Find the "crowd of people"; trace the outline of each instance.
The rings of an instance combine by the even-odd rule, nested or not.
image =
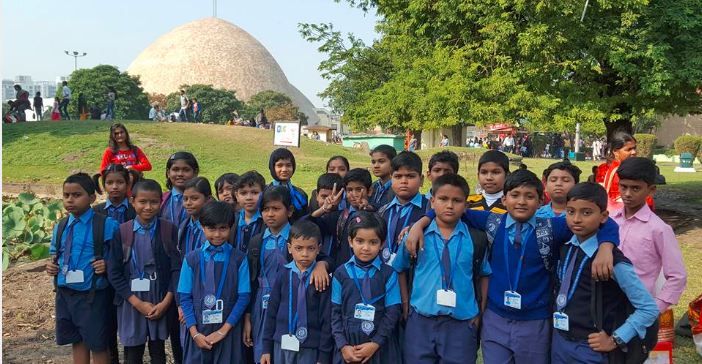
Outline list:
[[[623,148],[616,143],[603,185],[580,181],[582,171],[567,160],[555,162],[538,176],[524,167],[512,172],[506,154],[492,149],[481,155],[476,172],[481,193],[471,194],[467,181],[458,174],[458,155],[446,150],[432,155],[426,168],[418,154],[382,145],[371,150],[369,165],[352,168],[344,156],[331,157],[310,195],[293,183],[297,163],[290,149],[275,149],[269,159],[270,183],[256,170],[225,173],[210,184],[194,155],[182,150],[171,155],[165,164],[166,191],[157,182],[140,176],[152,167],[142,150],[132,144],[125,126],[117,124],[110,129],[110,142],[97,175],[73,174],[63,184],[63,202],[68,214],[54,229],[47,271],[56,281],[56,340],[59,345],[72,344],[75,363],[105,363],[118,360],[118,336],[127,363],[141,363],[147,346],[152,363],[166,363],[165,340],[169,340],[176,363],[475,363],[481,347],[484,363],[569,363],[644,358],[655,343],[657,316],[678,302],[687,281],[681,253],[672,231],[646,203],[655,190],[655,167],[650,160],[634,156],[635,139],[623,135]],[[620,206],[609,203],[614,199],[611,173],[616,173]],[[432,183],[429,192],[419,192],[425,177]],[[93,207],[97,194],[104,192],[108,200]],[[656,290],[656,280],[663,271],[664,285]]]

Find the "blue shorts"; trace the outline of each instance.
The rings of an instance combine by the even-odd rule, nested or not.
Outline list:
[[[56,313],[56,341],[58,345],[74,344],[84,342],[90,351],[97,352],[106,351],[108,347],[108,320],[109,316],[108,309],[108,295],[104,289],[94,291],[93,302],[88,302],[89,291],[76,291],[68,288],[58,287],[56,295],[55,307]]]

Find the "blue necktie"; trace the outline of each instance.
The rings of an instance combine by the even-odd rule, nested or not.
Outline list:
[[[444,267],[443,272],[444,273],[442,278],[444,282],[444,287],[447,289],[451,289],[450,285],[451,285],[450,279],[451,275],[451,262],[450,257],[449,244],[450,240],[444,240],[444,246],[442,252],[441,263]]]
[[[73,239],[74,227],[79,221],[78,219],[74,219],[68,227],[66,240],[64,248],[64,263],[63,270],[65,275],[69,268],[71,252],[72,252]]]
[[[215,294],[215,280],[216,282],[215,273],[215,255],[220,252],[224,251],[222,246],[211,246],[207,249],[209,253],[209,259],[206,265],[206,273],[205,292],[205,296]],[[222,274],[226,274],[223,271]]]
[[[297,304],[298,320],[296,330],[296,334],[303,334],[300,332],[300,328],[304,328],[304,335],[296,335],[301,344],[306,340],[307,336],[307,318],[306,295],[306,283],[308,279],[309,271],[305,271],[298,275],[299,279],[297,293]]]
[[[395,234],[401,213],[402,213],[403,207],[400,205],[395,205],[393,208],[393,213],[389,222],[388,235],[386,243],[393,249],[396,243]]]
[[[522,238],[522,223],[517,222],[515,225],[514,245],[516,249],[520,249],[521,248]]]
[[[557,298],[557,310],[560,311],[566,306],[567,302],[567,297],[571,284],[571,280],[574,269],[575,261],[577,260],[578,252],[576,247],[576,251],[572,258],[569,262],[566,270],[565,275],[562,281]],[[562,299],[562,297],[566,299]]]

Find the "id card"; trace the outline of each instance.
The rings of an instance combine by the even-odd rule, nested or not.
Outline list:
[[[364,321],[374,321],[375,312],[375,308],[373,305],[369,305],[361,303],[355,305],[354,318]]]
[[[84,272],[81,270],[69,270],[65,275],[65,280],[67,284],[78,283],[83,283],[84,281]]]
[[[504,294],[504,305],[515,309],[521,309],[521,295],[518,293],[514,291],[505,291]]]
[[[443,306],[455,308],[456,306],[456,293],[452,290],[447,290],[441,289],[436,291],[436,296],[437,304]]]
[[[270,294],[267,294],[262,296],[262,309],[266,310],[268,306],[268,303],[270,298]]]
[[[141,279],[137,278],[131,280],[131,291],[134,292],[148,292],[150,289],[150,280],[145,278]]]
[[[202,314],[203,320],[203,324],[221,324],[223,321],[223,311],[221,310],[203,310]]]
[[[397,253],[391,253],[388,259],[387,260],[386,264],[390,266],[392,266],[393,263],[397,256]]]
[[[299,348],[300,342],[294,335],[286,334],[281,337],[281,349],[295,352],[299,352]]]
[[[553,327],[556,329],[564,331],[569,331],[569,319],[568,315],[562,312],[554,312],[553,315]]]

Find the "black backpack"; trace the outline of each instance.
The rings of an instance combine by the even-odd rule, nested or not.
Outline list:
[[[608,354],[609,363],[614,364],[639,364],[644,363],[657,343],[659,326],[659,319],[657,318],[651,326],[647,327],[645,337],[642,339],[637,335],[626,344],[626,352],[618,348]],[[591,295],[591,315],[597,329],[602,331],[603,323],[603,303],[602,282],[597,282],[593,279],[591,282],[591,290],[595,293]],[[623,324],[627,317],[634,312],[634,308],[627,298],[627,303],[617,316],[616,322],[613,323],[615,327]]]
[[[96,259],[103,259],[104,247],[104,229],[107,216],[98,213],[94,213],[92,220],[92,225],[93,245],[94,255]],[[58,253],[61,248],[62,237],[67,225],[69,217],[65,217],[60,221],[57,229],[57,233],[55,241],[55,247],[57,254],[54,259],[56,264],[58,257]],[[97,279],[98,274],[93,274],[88,300],[89,303],[92,303],[94,296]],[[58,274],[54,278],[54,287],[57,288],[58,284]]]

